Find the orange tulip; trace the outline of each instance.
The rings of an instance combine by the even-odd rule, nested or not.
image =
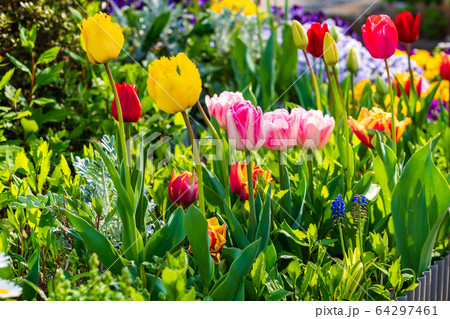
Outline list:
[[[350,126],[352,130],[355,134],[361,141],[365,145],[371,148],[374,148],[371,143],[374,135],[370,134],[368,130],[377,130],[382,131],[389,135],[392,139],[391,122],[391,113],[387,113],[378,108],[374,107],[372,110],[368,110],[366,107],[362,107],[357,121],[350,116],[348,120]],[[412,120],[407,117],[402,121],[395,120],[396,128],[396,142],[398,142],[405,130],[407,125],[411,124]]]
[[[216,217],[214,217],[207,220],[208,224],[208,234],[210,238],[210,252],[211,256],[216,264],[220,264],[220,252],[224,246],[226,242],[226,225],[220,225]]]
[[[248,200],[249,196],[247,173],[245,162],[236,162],[231,166],[229,182],[230,181],[230,189],[236,194],[240,196],[241,201]],[[252,161],[253,177],[253,182],[254,196],[256,196],[257,190],[256,185],[258,173],[270,184],[273,180],[271,176],[271,171],[269,170],[264,171],[258,166],[255,167]]]

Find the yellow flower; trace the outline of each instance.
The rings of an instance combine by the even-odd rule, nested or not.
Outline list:
[[[220,225],[216,217],[214,217],[207,220],[208,224],[208,234],[210,238],[210,253],[212,257],[216,264],[220,264],[220,252],[224,246],[226,242],[226,225]]]
[[[79,27],[81,31],[81,42],[82,48],[86,51],[89,61],[94,64],[101,64],[106,63],[116,58],[120,52],[124,42],[124,37],[120,25],[111,21],[111,17],[101,12],[91,17],[84,19]]]
[[[202,84],[199,72],[195,64],[183,53],[179,53],[176,57],[163,57],[152,62],[148,67],[149,75],[147,83],[148,93],[159,108],[167,113],[174,114],[185,110],[191,107],[198,101],[202,88]]]
[[[434,56],[430,55],[429,51],[423,50],[418,50],[417,53],[411,56],[411,59],[415,61],[417,65],[424,69],[424,73],[423,74],[424,78],[431,82],[440,74],[440,69],[441,59],[440,55]]]
[[[441,80],[440,85],[435,94],[434,99],[440,99],[438,100],[449,102],[449,88],[450,82],[446,80]],[[427,92],[424,95],[424,97],[431,93],[435,86],[439,84],[439,82],[437,81],[431,83],[429,88]]]
[[[356,84],[354,88],[355,94],[355,100],[358,101],[362,98],[363,91],[366,85],[368,84],[371,86],[372,92],[373,93],[376,91],[375,88],[374,84],[373,86],[370,80],[362,80]]]
[[[394,54],[395,55],[405,55],[406,53],[407,52],[397,49],[396,50]]]
[[[242,8],[242,15],[255,15],[258,13],[258,9],[255,3],[251,0],[220,0],[212,3],[209,9],[219,14],[223,12],[223,8],[227,8],[229,10],[234,14],[237,14]]]

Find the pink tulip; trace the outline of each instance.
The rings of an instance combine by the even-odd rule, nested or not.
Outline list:
[[[265,141],[264,120],[261,108],[253,106],[251,102],[242,99],[231,106],[227,113],[227,130],[229,139],[232,146],[238,151],[256,150],[262,147]]]
[[[367,49],[373,58],[382,59],[386,59],[392,56],[395,52],[398,45],[398,35],[396,27],[391,18],[386,15],[370,15],[367,19],[362,28],[362,36]]]
[[[293,124],[297,118],[291,116],[287,110],[283,109],[278,109],[272,112],[268,112],[264,114],[265,133],[266,139],[264,146],[268,149],[273,150],[285,150],[289,149],[293,147],[297,144],[296,136],[297,130]]]
[[[222,129],[226,129],[226,119],[227,113],[230,107],[240,100],[244,100],[243,96],[241,92],[231,92],[225,91],[219,94],[219,97],[216,93],[212,98],[209,95],[205,97],[205,102],[209,112],[210,116],[214,116]]]
[[[314,110],[309,110],[301,115],[299,119],[299,126],[297,138],[297,145],[301,148],[305,150],[318,150],[324,147],[328,142],[334,127],[335,122],[333,118],[328,115],[323,115],[322,111]]]

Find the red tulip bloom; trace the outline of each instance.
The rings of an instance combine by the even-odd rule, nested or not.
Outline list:
[[[401,97],[402,94],[399,82],[405,91],[406,94],[409,98],[410,94],[410,90],[411,84],[410,76],[409,72],[403,72],[405,73],[396,74],[396,76],[393,81],[393,86],[396,90],[397,96]],[[423,77],[420,75],[414,72],[414,79],[413,79],[415,86],[416,91],[419,97],[421,96],[422,88],[422,81]]]
[[[441,53],[441,57],[442,61],[440,67],[440,74],[442,79],[445,80],[449,80],[450,82],[450,64],[449,57],[446,53],[442,52]]]
[[[411,43],[416,42],[419,36],[420,20],[420,14],[417,14],[415,20],[413,16],[409,11],[404,11],[397,15],[395,20],[395,24],[397,29],[399,41],[406,43]]]
[[[115,83],[116,87],[119,97],[122,111],[123,121],[126,122],[137,122],[141,115],[141,110],[142,110],[139,98],[138,98],[136,90],[136,86],[134,84],[130,85],[124,82],[122,85]],[[113,116],[115,120],[119,121],[117,110],[115,98],[112,103],[111,110]]]
[[[386,59],[392,56],[395,52],[398,45],[398,36],[396,27],[392,19],[385,15],[370,15],[367,19],[362,28],[362,36],[367,49],[373,58],[382,59]]]
[[[170,200],[174,204],[180,205],[184,207],[188,207],[197,199],[198,193],[198,184],[196,176],[195,169],[193,174],[187,171],[185,172],[181,171],[178,177],[174,169],[169,183],[168,192]]]
[[[307,51],[315,57],[320,58],[323,54],[323,48],[324,38],[326,33],[329,32],[327,24],[325,22],[322,26],[320,22],[316,22],[312,24],[310,28],[307,32],[308,42],[306,49]]]

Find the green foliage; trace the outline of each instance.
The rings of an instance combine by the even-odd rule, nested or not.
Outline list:
[[[116,279],[108,271],[102,274],[99,273],[99,261],[94,253],[89,261],[89,272],[85,274],[82,285],[77,285],[77,277],[67,278],[62,270],[58,270],[54,278],[49,286],[49,293],[48,300],[57,301],[93,301],[97,300],[114,301],[124,300],[133,301],[142,301],[148,299],[148,294],[142,291],[142,288],[137,288],[133,287],[132,279],[126,269],[124,268],[120,276]]]

